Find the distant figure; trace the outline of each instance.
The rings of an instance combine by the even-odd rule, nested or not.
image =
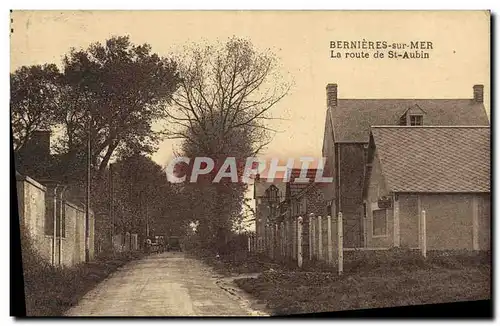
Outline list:
[[[145,252],[148,253],[150,252],[150,248],[152,243],[151,239],[147,238],[145,241]]]

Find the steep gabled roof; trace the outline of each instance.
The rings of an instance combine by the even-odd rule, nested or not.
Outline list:
[[[425,112],[424,125],[441,125],[445,126],[464,125],[470,126],[477,125],[489,125],[489,123],[483,103],[478,103],[471,99],[338,99],[337,106],[330,109],[330,115],[333,126],[333,130],[335,142],[368,142],[369,138],[369,130],[371,125],[398,125],[400,117],[409,109],[416,106]]]
[[[376,150],[380,161],[382,173],[390,191],[394,192],[467,193],[490,191],[490,128],[474,126],[456,127],[425,127],[373,126],[371,130],[372,140],[370,144],[370,153]]]

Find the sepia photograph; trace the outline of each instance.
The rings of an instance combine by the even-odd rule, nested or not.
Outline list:
[[[223,11],[179,10],[10,10],[10,76],[11,216],[10,220],[11,286],[11,315],[33,317],[324,317],[492,317],[492,235],[491,50],[491,11],[453,11],[227,10]]]

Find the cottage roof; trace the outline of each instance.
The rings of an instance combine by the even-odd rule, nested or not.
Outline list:
[[[369,139],[369,130],[371,125],[398,125],[400,117],[407,111],[412,108],[417,107],[424,112],[424,125],[490,125],[483,104],[476,102],[472,99],[338,99],[337,106],[333,107],[329,109],[335,140],[337,142],[363,142],[367,143]]]
[[[301,169],[293,169],[291,170],[289,187],[290,191],[289,195],[292,197],[296,196],[313,183],[314,183],[316,177],[317,169],[308,169],[306,174],[306,178],[308,178],[310,182],[294,182],[297,178],[301,177],[300,176]]]
[[[475,126],[433,126],[415,127],[393,126],[373,126],[371,130],[370,153],[375,149],[378,155],[383,176],[390,191],[395,192],[430,192],[434,193],[475,192],[490,192],[490,128]]]

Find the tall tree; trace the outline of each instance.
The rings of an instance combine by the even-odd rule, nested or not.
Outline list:
[[[14,140],[14,150],[18,152],[37,129],[50,129],[57,124],[57,119],[58,111],[61,100],[61,92],[62,76],[56,65],[52,64],[24,66],[10,74],[10,81],[11,91],[10,95],[11,117]]]
[[[91,44],[86,50],[73,50],[64,57],[64,78],[71,92],[66,93],[66,110],[62,117],[65,128],[63,147],[67,151],[82,152],[90,134],[92,149],[92,164],[101,175],[115,152],[134,152],[149,153],[153,152],[163,132],[153,130],[152,123],[167,116],[165,109],[178,85],[179,79],[175,62],[151,52],[151,46],[147,44],[135,45],[130,42],[129,36],[109,38],[104,44],[98,43]]]
[[[194,145],[202,151],[216,155],[224,151],[224,140],[230,137],[232,132],[242,130],[253,135],[249,140],[255,153],[267,144],[269,129],[265,122],[273,118],[270,111],[289,91],[290,83],[283,80],[277,58],[270,50],[258,52],[250,41],[234,37],[223,44],[209,45],[201,48],[194,46],[177,58],[181,79],[178,90],[173,97],[174,105],[168,114],[169,121],[179,127],[168,134],[172,138],[179,138]]]
[[[174,104],[168,112],[168,119],[175,128],[170,131],[169,137],[183,139],[183,154],[190,157],[203,156],[212,158],[219,167],[227,157],[234,157],[240,162],[256,154],[269,143],[272,131],[266,123],[274,118],[270,111],[287,93],[291,85],[283,79],[278,61],[271,51],[259,51],[247,40],[232,37],[226,43],[201,47],[194,46],[177,59],[181,78],[180,85],[172,100]],[[204,233],[201,239],[212,239],[220,244],[224,236],[231,228],[231,224],[241,213],[246,185],[240,182],[234,183],[224,180],[216,184],[210,184],[210,180],[218,171],[214,171],[208,178],[208,184],[189,185],[195,202],[204,203],[196,214],[199,232]],[[214,245],[209,241],[207,245]]]
[[[190,203],[182,200],[177,186],[169,183],[163,168],[146,156],[139,153],[134,153],[121,158],[115,163],[114,179],[116,212],[118,228],[124,231],[134,231],[144,235],[146,231],[146,221],[149,221],[150,231],[162,234],[172,232],[177,234],[182,231],[184,225],[179,218],[183,212],[184,206],[187,213]]]

